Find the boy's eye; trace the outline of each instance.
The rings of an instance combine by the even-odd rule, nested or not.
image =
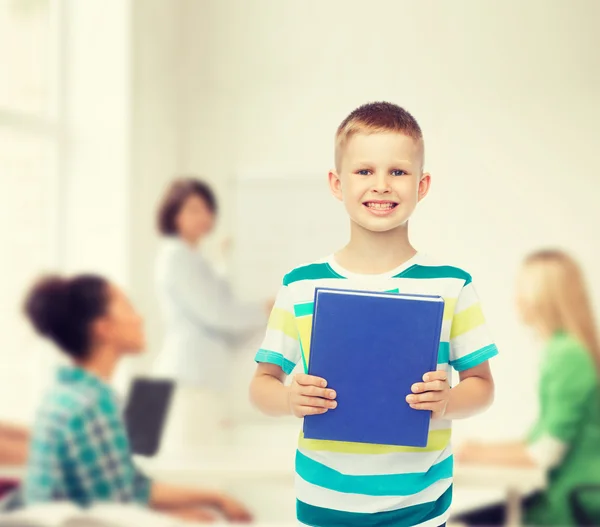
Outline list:
[[[365,176],[370,174],[370,170],[367,169],[357,170],[357,174],[361,175],[365,175]]]
[[[403,170],[394,170],[390,173],[394,176],[402,176],[408,174]]]

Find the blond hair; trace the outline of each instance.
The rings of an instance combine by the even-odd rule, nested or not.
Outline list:
[[[564,331],[574,337],[589,350],[600,368],[600,347],[593,313],[582,271],[576,261],[563,251],[552,249],[535,251],[525,259],[524,264],[527,274],[527,284],[525,296],[535,314],[536,323],[545,333],[553,333],[557,331]]]
[[[404,134],[419,142],[423,150],[423,137],[421,129],[417,121],[409,112],[397,105],[387,102],[366,103],[352,111],[342,122],[337,129],[335,139],[335,159],[336,169],[340,171],[341,160],[344,148],[351,137],[359,132],[366,134],[392,132]]]

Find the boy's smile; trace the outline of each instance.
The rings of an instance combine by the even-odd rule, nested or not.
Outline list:
[[[383,216],[391,214],[398,204],[397,202],[385,200],[371,200],[363,203],[364,206],[373,214],[377,216]]]

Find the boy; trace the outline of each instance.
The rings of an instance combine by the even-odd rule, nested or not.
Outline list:
[[[428,193],[431,177],[423,171],[424,148],[421,130],[415,119],[403,109],[391,103],[372,103],[357,108],[341,123],[336,134],[335,169],[329,173],[330,190],[344,204],[351,221],[351,239],[344,248],[324,260],[294,269],[285,276],[270,318],[264,342],[256,357],[258,367],[251,385],[251,397],[255,405],[266,414],[304,416],[336,410],[335,386],[327,387],[327,380],[304,374],[297,374],[288,387],[283,384],[284,379],[301,359],[306,373],[310,348],[311,316],[300,306],[312,302],[316,287],[385,291],[395,289],[408,293],[437,294],[446,299],[437,371],[426,373],[422,381],[412,386],[412,393],[400,396],[397,404],[408,404],[415,409],[433,411],[427,447],[421,448],[311,440],[300,437],[296,460],[297,514],[300,524],[322,527],[339,526],[409,526],[438,527],[446,522],[452,497],[452,452],[450,442],[451,420],[470,416],[485,409],[492,402],[494,387],[488,360],[499,352],[489,336],[470,275],[461,269],[432,263],[414,249],[409,240],[408,223],[417,205]],[[459,372],[460,382],[450,390],[451,366]]]

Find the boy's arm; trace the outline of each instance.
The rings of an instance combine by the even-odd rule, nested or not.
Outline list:
[[[291,415],[291,411],[289,403],[289,388],[284,385],[285,374],[281,367],[270,363],[259,363],[250,386],[250,398],[252,403],[260,410],[267,415],[276,416]]]
[[[444,415],[444,419],[459,419],[466,418],[481,412],[488,408],[492,404],[494,397],[494,382],[488,360],[467,370],[459,372],[460,381],[454,388],[450,389],[448,403]]]
[[[326,413],[329,409],[333,409],[338,405],[335,401],[336,394],[334,390],[326,389],[327,382],[321,378],[304,374],[295,375],[289,387],[284,385],[285,374],[279,366],[269,363],[259,363],[256,372],[250,386],[250,397],[253,404],[265,414],[273,416],[295,415],[297,417]]]

